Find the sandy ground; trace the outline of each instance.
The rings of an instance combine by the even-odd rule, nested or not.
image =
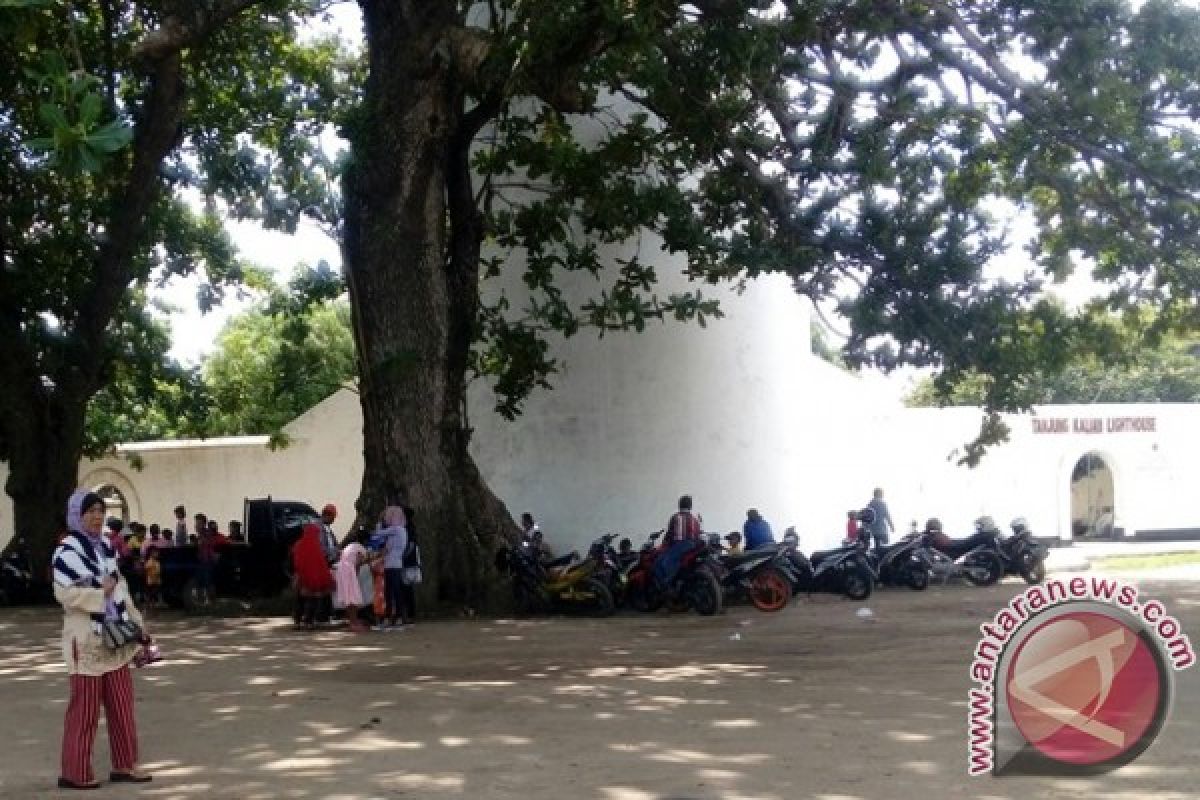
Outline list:
[[[593,800],[891,800],[947,798],[1097,798],[1102,800],[1200,797],[1200,667],[1178,674],[1175,709],[1161,737],[1137,762],[1099,779],[967,777],[965,721],[969,661],[979,628],[1023,583],[983,589],[880,590],[868,604],[876,613],[870,622],[856,616],[859,605],[830,596],[803,597],[776,615],[738,606],[713,619],[690,614],[624,615],[608,620],[567,619],[430,621],[406,632],[356,636],[340,631],[301,634],[279,619],[197,620],[162,614],[155,627],[169,660],[137,673],[144,764],[157,776],[146,787],[108,786],[83,796],[199,799],[574,798]],[[78,795],[53,789],[66,687],[56,641],[58,618],[53,609],[0,610],[0,798],[39,798]],[[1200,586],[1193,580],[1149,580],[1140,574],[1141,591],[1161,599],[1200,643]],[[96,747],[97,774],[107,776],[108,747],[102,731]]]

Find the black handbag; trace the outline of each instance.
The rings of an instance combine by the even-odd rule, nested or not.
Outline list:
[[[102,624],[102,636],[105,646],[111,650],[117,650],[129,645],[139,643],[145,638],[141,627],[131,620],[114,619],[116,620],[105,620]]]

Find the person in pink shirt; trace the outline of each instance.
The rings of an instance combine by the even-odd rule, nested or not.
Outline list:
[[[169,541],[162,537],[160,526],[157,524],[150,524],[147,537],[140,548],[144,560],[152,550],[157,550],[170,544]]]

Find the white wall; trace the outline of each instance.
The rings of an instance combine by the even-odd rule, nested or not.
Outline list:
[[[510,423],[490,415],[491,396],[484,386],[473,387],[471,408],[476,429],[473,450],[484,473],[514,514],[532,511],[555,548],[578,547],[601,533],[617,531],[636,538],[664,526],[680,494],[691,493],[708,529],[724,532],[741,526],[747,507],[756,506],[773,524],[795,518],[802,510],[798,464],[803,453],[797,404],[803,395],[805,374],[810,360],[807,310],[786,285],[774,279],[754,282],[743,296],[705,286],[705,293],[719,294],[726,317],[702,329],[694,324],[651,324],[642,334],[608,334],[601,340],[586,332],[556,345],[555,355],[564,361],[564,371],[554,379],[555,389],[532,396],[522,417]]]
[[[1128,531],[1200,527],[1200,513],[1192,499],[1197,482],[1196,453],[1200,451],[1200,405],[1155,404],[1042,407],[1035,416],[1044,419],[1155,417],[1155,432],[1034,433],[1032,415],[1011,415],[1012,442],[991,449],[978,468],[956,466],[958,449],[976,434],[981,414],[971,409],[904,409],[874,402],[857,381],[818,361],[793,344],[807,325],[800,314],[767,315],[774,298],[750,294],[745,307],[730,306],[731,318],[708,330],[670,326],[598,342],[583,337],[572,343],[570,367],[556,391],[535,396],[525,417],[509,424],[490,413],[483,394],[474,396],[475,453],[486,477],[515,514],[530,509],[558,548],[579,547],[598,533],[612,530],[637,535],[663,526],[679,492],[692,492],[710,530],[739,528],[746,507],[757,506],[780,534],[787,525],[797,525],[807,549],[829,546],[841,538],[846,510],[863,506],[875,485],[884,488],[897,528],[938,515],[953,535],[966,534],[976,516],[989,513],[1002,525],[1020,514],[1038,534],[1070,537],[1070,473],[1085,452],[1098,452],[1113,470],[1117,524]],[[350,524],[361,479],[361,420],[357,395],[343,390],[290,425],[291,446],[272,452],[262,438],[124,446],[140,455],[145,467],[136,472],[122,456],[81,464],[81,485],[115,484],[127,496],[132,519],[167,523],[177,502],[226,522],[241,517],[243,497],[268,495],[341,508],[340,531]],[[11,502],[0,496],[0,545],[11,536]]]

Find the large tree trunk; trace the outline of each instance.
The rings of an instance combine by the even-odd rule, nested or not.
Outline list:
[[[400,503],[414,508],[426,575],[422,596],[443,606],[484,607],[493,593],[490,568],[494,545],[517,530],[509,513],[484,482],[469,454],[465,418],[465,372],[478,306],[477,258],[464,268],[470,250],[478,254],[478,232],[474,216],[455,222],[447,205],[447,176],[461,174],[460,126],[463,120],[461,90],[446,57],[446,35],[456,24],[454,4],[361,0],[370,56],[362,119],[371,123],[350,131],[354,160],[346,180],[344,256],[358,352],[364,431],[364,479],[357,507],[359,524],[374,524],[385,504]]]
[[[58,533],[65,517],[66,499],[76,486],[78,466],[82,450],[84,407],[79,402],[64,403],[53,397],[25,397],[6,405],[3,436],[9,444],[9,473],[5,488],[14,503],[14,536],[8,547],[26,547],[36,579],[45,577]]]

